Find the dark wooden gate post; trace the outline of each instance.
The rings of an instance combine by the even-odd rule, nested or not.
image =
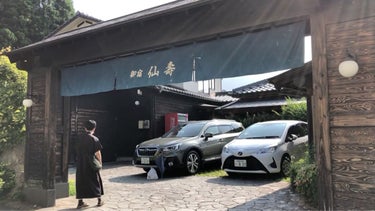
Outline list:
[[[56,94],[53,79],[57,73],[53,73],[52,68],[48,69],[44,68],[34,68],[29,74],[28,88],[29,92],[33,97],[34,105],[28,109],[27,133],[25,163],[25,185],[24,192],[26,200],[37,204],[43,207],[55,206],[56,193],[55,186],[55,166],[56,128],[56,107],[55,102]]]
[[[324,5],[323,1],[317,0],[317,5],[315,11],[311,16],[310,22],[311,24],[312,50],[312,69],[313,91],[312,101],[313,109],[313,116],[314,140],[316,152],[316,162],[319,170],[318,179],[318,193],[319,209],[329,210],[333,210],[333,194],[332,177],[331,173],[332,169],[331,164],[330,144],[328,101],[328,76],[327,69],[326,46],[325,17]]]

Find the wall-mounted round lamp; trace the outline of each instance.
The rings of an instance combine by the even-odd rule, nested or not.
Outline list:
[[[34,103],[33,103],[32,99],[24,99],[22,103],[24,107],[25,106],[27,108],[31,107]]]
[[[28,94],[25,99],[24,99],[22,103],[24,107],[25,106],[27,108],[28,108],[39,103],[40,101],[40,96],[38,95],[32,95]]]
[[[344,77],[352,77],[357,74],[359,67],[357,62],[356,61],[356,57],[355,55],[351,53],[349,49],[346,50],[347,56],[347,58],[339,64],[339,65],[338,69],[340,74]]]
[[[344,77],[352,77],[357,74],[359,67],[356,61],[352,60],[348,60],[341,62],[339,65],[339,73]]]
[[[141,105],[140,104],[140,102],[138,100],[133,103],[137,106]]]

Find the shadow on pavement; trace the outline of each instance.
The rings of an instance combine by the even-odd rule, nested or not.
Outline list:
[[[235,210],[299,210],[297,211],[304,210],[318,210],[308,203],[307,204],[307,200],[295,193],[289,188],[284,188],[271,193],[265,194],[265,195],[236,206],[232,208],[228,209],[228,211]],[[298,203],[298,207],[294,206]]]

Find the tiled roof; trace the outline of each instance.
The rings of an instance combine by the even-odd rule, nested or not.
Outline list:
[[[246,108],[244,109],[250,108],[267,107],[271,107],[287,105],[287,100],[285,99],[271,99],[267,100],[249,101],[238,101],[226,104],[215,109],[218,110],[235,109],[239,109]],[[306,102],[306,100],[302,98],[303,99],[296,99],[296,102],[299,103]]]
[[[250,101],[252,102],[244,101],[245,102],[239,101],[229,104],[227,104],[216,109],[235,109],[248,108],[265,107],[269,107],[286,105],[287,103],[286,99],[276,99],[274,100],[268,100]]]
[[[154,87],[160,91],[160,92],[164,91],[172,93],[174,93],[182,95],[210,101],[215,102],[221,102],[226,103],[224,102],[229,102],[237,100],[237,98],[232,97],[228,95],[220,96],[211,96],[207,94],[198,92],[194,92],[171,86],[159,85]]]
[[[215,96],[214,97],[214,98],[221,101],[222,102],[228,102],[237,101],[238,99],[238,98],[233,97],[229,95],[217,95]]]
[[[256,93],[270,91],[274,91],[276,90],[275,86],[267,81],[267,78],[266,80],[258,81],[258,82],[243,86],[232,90],[232,93],[235,94],[243,94]]]

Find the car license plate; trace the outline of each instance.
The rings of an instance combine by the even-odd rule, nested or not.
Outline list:
[[[234,162],[234,166],[237,167],[246,167],[247,165],[247,164],[246,160],[239,160],[235,159]]]
[[[142,157],[141,160],[141,164],[150,164],[150,159],[146,157]]]

